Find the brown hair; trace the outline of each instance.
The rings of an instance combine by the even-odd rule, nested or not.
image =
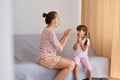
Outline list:
[[[45,17],[45,20],[46,24],[50,24],[53,19],[55,19],[57,12],[56,11],[52,11],[48,13],[46,14],[47,13],[43,13],[43,17]]]
[[[78,25],[76,29],[78,31],[83,30],[85,33],[86,39],[87,37],[88,39],[87,35],[88,31],[87,33],[87,26],[83,25]],[[84,44],[85,45],[87,45],[87,41],[88,43],[87,39],[86,40]]]
[[[78,31],[82,30],[86,33],[84,34],[87,35],[87,26],[83,25],[78,25],[76,29]]]

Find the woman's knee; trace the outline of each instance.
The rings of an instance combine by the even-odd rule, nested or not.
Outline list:
[[[74,61],[71,61],[69,67],[70,71],[72,71],[74,69],[75,65]]]

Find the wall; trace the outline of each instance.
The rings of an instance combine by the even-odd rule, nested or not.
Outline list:
[[[13,53],[12,48],[13,50],[12,41],[12,26],[13,28],[12,21],[12,16],[13,18],[12,13],[12,0],[0,0],[0,80],[13,80],[13,76],[14,78],[13,73]]]
[[[58,28],[54,30],[57,31],[55,32],[61,33],[65,30],[63,29],[69,28],[69,27],[73,29],[73,32],[75,32],[75,29],[78,24],[81,24],[81,0],[69,0],[71,1],[67,0],[14,0],[14,22],[15,20],[14,29],[14,34],[37,34],[41,33],[42,29],[46,26],[44,20],[44,18],[42,16],[43,12],[47,12],[52,11],[54,10],[58,12],[60,16],[61,22]]]

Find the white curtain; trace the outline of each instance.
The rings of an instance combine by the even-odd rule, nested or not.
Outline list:
[[[12,48],[13,50],[12,45],[12,16],[13,18],[12,13],[12,0],[0,0],[0,80],[12,80],[14,79],[13,72],[13,57]]]

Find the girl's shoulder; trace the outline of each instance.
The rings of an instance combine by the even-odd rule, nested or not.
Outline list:
[[[89,38],[85,38],[89,41],[91,40]]]
[[[86,40],[90,41],[90,39],[88,38],[84,38],[83,41],[87,41]]]
[[[87,39],[87,43],[90,47],[90,39],[89,38],[85,38]]]

